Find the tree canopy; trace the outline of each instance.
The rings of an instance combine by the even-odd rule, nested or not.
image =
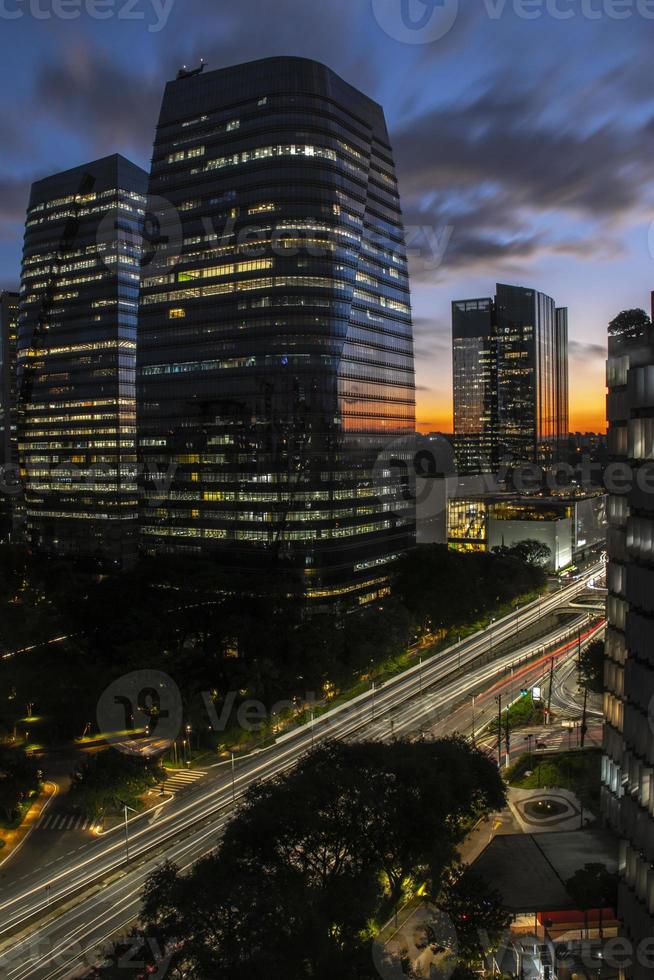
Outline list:
[[[642,309],[636,308],[634,309],[624,310],[611,320],[608,327],[609,336],[622,336],[630,338],[634,338],[640,336],[644,333],[645,329],[651,322],[649,315]]]
[[[328,744],[306,757],[295,770],[250,789],[244,804],[228,826],[217,852],[199,862],[189,875],[182,876],[174,866],[164,864],[145,886],[141,933],[171,953],[171,975],[194,980],[235,980],[282,976],[290,980],[376,977],[371,954],[372,923],[386,919],[408,882],[427,881],[434,892],[457,855],[457,846],[465,835],[466,822],[484,812],[504,805],[505,791],[498,770],[486,756],[459,738],[430,742]]]

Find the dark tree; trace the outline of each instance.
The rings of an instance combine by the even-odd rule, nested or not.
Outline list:
[[[542,568],[547,566],[552,557],[551,549],[543,543],[535,539],[525,539],[512,546],[499,546],[493,549],[493,553],[506,557],[512,557],[527,564]]]
[[[637,308],[623,311],[620,313],[609,323],[608,330],[610,336],[622,336],[630,338],[634,338],[640,336],[644,333],[645,329],[651,322],[649,315],[642,309]]]
[[[490,952],[498,948],[504,933],[512,921],[512,915],[503,907],[501,895],[480,875],[466,866],[459,866],[444,883],[435,905],[450,917],[457,935],[459,957],[468,965],[478,963]]]
[[[9,824],[20,814],[20,809],[39,788],[39,777],[36,763],[20,748],[4,748],[0,749],[0,813]]]
[[[169,969],[190,980],[235,980],[281,976],[293,980],[331,980],[338,976],[371,980],[376,976],[368,937],[371,923],[386,909],[390,894],[397,896],[404,880],[418,873],[434,883],[456,854],[456,845],[465,832],[462,824],[487,808],[502,806],[506,795],[497,769],[485,756],[458,739],[430,743],[354,744],[330,743],[312,753],[292,771],[249,790],[244,804],[227,828],[217,852],[199,862],[189,875],[181,876],[173,866],[164,864],[146,885],[142,916],[143,934],[171,957]]]
[[[603,675],[604,671],[604,642],[601,640],[596,640],[583,649],[580,658],[580,678],[581,684],[596,693],[602,693],[604,689]]]

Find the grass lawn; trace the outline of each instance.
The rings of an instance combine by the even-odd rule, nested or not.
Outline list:
[[[525,776],[529,766],[529,754],[522,755],[506,772],[506,780],[511,787],[526,789],[554,786],[574,792],[585,807],[595,816],[599,815],[601,764],[602,749],[589,749],[541,756],[534,754],[532,758],[532,775]]]

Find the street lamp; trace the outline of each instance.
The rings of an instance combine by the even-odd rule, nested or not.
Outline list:
[[[231,753],[231,764],[232,786],[232,801],[235,801],[235,758],[233,750]]]
[[[128,818],[128,810],[134,813],[138,812],[133,808],[129,807],[125,801],[120,801],[124,808],[124,822],[125,834],[126,856],[126,863],[129,863],[130,856],[129,853],[129,841]]]
[[[190,764],[191,756],[191,734],[192,728],[190,724],[187,724],[186,729],[188,740],[187,764]]]

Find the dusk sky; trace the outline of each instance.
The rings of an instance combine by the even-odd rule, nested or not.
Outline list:
[[[163,87],[182,64],[196,65],[203,56],[211,69],[270,55],[298,55],[322,61],[384,106],[395,152],[410,249],[418,373],[418,419],[421,430],[451,429],[450,300],[492,294],[496,280],[542,289],[570,310],[571,428],[604,429],[604,359],[607,321],[623,308],[648,305],[654,283],[654,61],[654,3],[643,0],[530,0],[460,0],[392,0],[237,0],[62,0],[0,0],[2,156],[0,166],[0,286],[18,286],[24,212],[31,181],[117,150],[147,168]]]

